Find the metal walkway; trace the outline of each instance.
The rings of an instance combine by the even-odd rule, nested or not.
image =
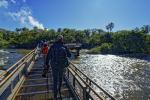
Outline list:
[[[43,78],[42,76],[43,68],[43,63],[42,58],[39,58],[35,63],[29,74],[30,75],[27,75],[26,79],[18,92],[15,98],[15,100],[51,100],[53,96],[53,90],[52,92],[53,85],[52,78],[52,74],[51,69],[49,72],[47,76],[48,76],[47,78]],[[65,81],[63,80],[61,91],[61,95],[63,99],[64,100],[73,100],[73,96],[70,91]],[[58,94],[58,100],[60,96]]]
[[[48,74],[48,78],[44,78],[42,77],[43,67],[43,63],[42,58],[38,58],[37,54],[35,53],[35,49],[21,59],[8,69],[0,75],[0,100],[51,100],[53,96],[53,93],[52,89],[53,87],[52,76],[51,69]],[[63,100],[115,100],[115,98],[108,93],[108,92],[98,85],[88,77],[82,72],[80,71],[76,65],[71,62],[68,68],[67,67],[66,72],[64,75],[64,79],[62,84],[61,93]],[[60,95],[58,95],[58,100],[60,99]]]

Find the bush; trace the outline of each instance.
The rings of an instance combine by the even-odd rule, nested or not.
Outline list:
[[[111,53],[112,51],[112,44],[110,43],[103,43],[100,47],[100,52],[103,53]]]
[[[91,49],[86,53],[91,54],[99,54],[100,52],[100,46],[98,46],[96,47]]]
[[[113,33],[113,44],[112,42],[113,46],[114,52],[119,53],[124,53],[122,54],[126,53],[128,54],[131,53],[145,53],[143,52],[147,51],[147,43],[145,39],[143,38],[145,38],[145,34],[137,32],[129,31],[124,31],[120,32],[116,32],[114,35]]]
[[[93,48],[87,52],[90,54],[97,54],[102,53],[103,54],[107,53],[111,53],[112,49],[112,44],[110,43],[104,43],[100,46],[96,46],[98,47]]]
[[[0,40],[0,48],[7,48],[9,43],[8,41],[4,40]]]

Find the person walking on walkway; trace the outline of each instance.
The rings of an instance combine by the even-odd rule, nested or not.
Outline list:
[[[42,48],[42,52],[44,60],[44,64],[46,63],[46,59],[48,52],[48,48],[49,50],[48,45],[47,43],[44,43]]]
[[[63,36],[61,35],[60,34],[57,38],[56,42],[54,43],[53,44],[50,48],[48,52],[48,54],[46,58],[46,66],[50,67],[49,66],[49,62],[50,60],[50,65],[52,70],[53,80],[53,88],[54,96],[54,100],[57,100],[57,95],[59,91],[60,97],[61,99],[61,88],[63,76],[64,68],[68,66],[69,66],[68,57],[71,57],[71,54],[67,47],[64,45],[63,40]]]

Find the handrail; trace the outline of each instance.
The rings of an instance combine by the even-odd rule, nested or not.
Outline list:
[[[29,67],[31,66],[32,67],[37,56],[35,52],[36,49],[33,50],[23,57],[8,69],[3,73],[0,76],[3,79],[0,82],[0,99],[1,99],[5,100],[9,98],[10,99],[12,99],[14,96],[16,92],[17,90],[18,92],[18,86],[21,87],[19,86],[23,83],[22,82],[25,78],[25,77],[30,69]]]
[[[13,65],[1,74],[0,73],[0,78],[1,78],[5,75],[12,69],[16,66],[23,61],[24,61],[25,58],[29,56],[29,55],[35,51],[35,49],[33,50],[29,53],[23,57]]]
[[[29,57],[32,54],[34,53],[35,49],[28,53],[28,54],[23,57],[19,61],[10,67],[11,67],[1,74],[0,76],[0,78],[2,78],[2,80],[0,81],[0,88],[11,76],[10,75],[13,75],[17,71],[17,69],[19,69],[19,67],[24,64],[24,62],[27,57]],[[11,70],[13,71],[11,73],[9,73],[9,75],[5,77],[5,76]],[[4,78],[2,78],[3,76]],[[14,69],[13,68],[14,68]],[[13,69],[13,70],[12,69]]]
[[[75,74],[76,75],[81,79],[84,84],[86,84],[86,86],[88,86],[97,96],[103,100],[102,98],[104,97],[102,97],[95,91],[94,90],[90,85],[85,82],[83,78],[78,74],[80,73],[78,73],[71,68],[74,72]]]
[[[97,96],[97,92],[96,94],[95,92],[91,86],[90,83],[91,85],[92,84],[96,86],[96,87],[100,89],[103,93],[111,99],[113,100],[117,100],[112,96],[104,89],[97,84],[86,75],[80,70],[77,68],[75,64],[73,64],[70,60],[70,64],[73,66],[68,68],[71,68],[82,81],[83,83],[84,81],[84,85],[85,83],[87,87],[89,87]],[[86,79],[87,80],[82,79],[84,78],[80,76],[83,75]],[[90,84],[89,84],[87,82],[89,81]],[[81,75],[79,75],[80,72]],[[98,97],[100,98],[99,95]],[[74,69],[73,70],[73,68],[74,68]]]
[[[16,69],[11,72],[13,73],[11,73],[5,78],[0,82],[0,87],[10,78],[13,74],[14,73],[19,69],[19,67],[23,65],[23,63],[19,65]]]
[[[107,92],[107,91],[102,88],[92,80],[80,70],[77,67],[77,66],[70,61],[69,60],[70,65],[71,66],[67,68],[67,69],[69,73],[68,73],[68,78],[69,80],[69,74],[70,72],[71,73],[73,77],[73,81],[74,87],[72,88],[76,89],[76,82],[78,82],[78,84],[82,87],[79,89],[83,89],[84,90],[80,93],[83,93],[83,99],[81,96],[81,100],[88,100],[87,98],[90,98],[88,97],[87,96],[87,95],[91,98],[95,98],[94,100],[96,99],[97,100],[96,98],[98,98],[98,100],[104,100],[106,98],[110,98],[112,100],[117,100],[112,96]],[[0,80],[0,88],[4,88],[2,87],[6,85],[4,84],[8,82],[13,78],[10,77],[17,73],[17,70],[18,72],[20,68],[28,68],[23,64],[30,63],[30,61],[34,61],[31,59],[33,58],[35,49],[33,50],[22,58],[16,63],[13,65],[8,69],[0,75],[0,79],[3,75],[4,77],[4,79],[3,77],[1,82]],[[99,92],[95,91],[93,87],[93,86],[98,88],[103,94],[104,95],[100,95]],[[5,75],[9,72],[10,72],[9,75],[5,77]],[[72,84],[69,81],[68,82],[68,84]],[[13,86],[13,84],[9,84],[12,86]]]

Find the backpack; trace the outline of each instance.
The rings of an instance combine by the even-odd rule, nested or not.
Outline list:
[[[65,46],[61,45],[57,46],[54,46],[53,48],[52,57],[52,61],[59,66],[62,66],[60,67],[65,68],[69,66],[69,62],[67,57],[67,53],[66,49],[67,49]]]
[[[45,54],[49,53],[48,52],[48,47],[43,47],[42,49],[42,53]]]

